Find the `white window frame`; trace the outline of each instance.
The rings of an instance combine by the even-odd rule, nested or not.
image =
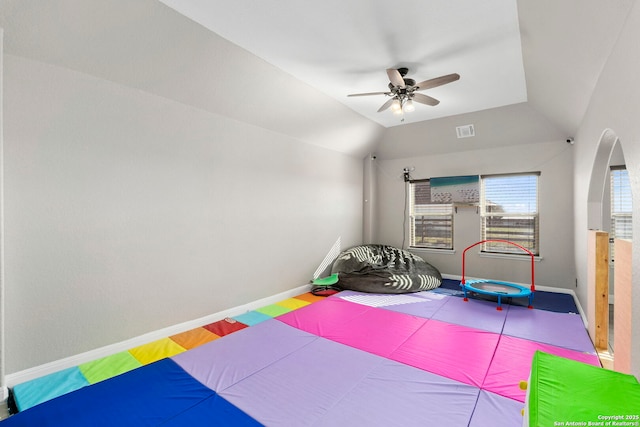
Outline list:
[[[481,200],[480,204],[481,220],[481,240],[487,240],[495,239],[511,241],[531,251],[536,257],[540,255],[539,187],[539,172],[486,175],[481,175]],[[482,253],[489,254],[503,254],[511,256],[530,256],[518,247],[506,243],[494,242],[487,242],[482,245]],[[532,228],[531,232],[525,233],[522,232]]]

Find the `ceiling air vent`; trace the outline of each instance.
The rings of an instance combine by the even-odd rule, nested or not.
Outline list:
[[[457,138],[464,138],[471,137],[475,136],[475,133],[473,124],[468,125],[460,126],[456,127]]]

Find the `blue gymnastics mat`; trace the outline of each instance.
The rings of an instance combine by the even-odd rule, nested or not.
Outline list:
[[[2,427],[25,426],[105,427],[176,426],[199,425],[234,426],[259,426],[259,423],[187,373],[172,359],[163,359],[157,362],[138,368],[126,373],[48,401],[12,416],[1,423]]]
[[[533,301],[533,306],[537,309],[563,313],[579,313],[577,306],[573,298],[570,294],[559,293],[543,291],[535,291]],[[443,279],[442,283],[439,289],[443,293],[454,296],[463,297],[463,293],[460,287],[460,281],[452,279]],[[502,303],[520,306],[528,306],[528,298],[509,298],[503,297]],[[478,295],[473,298],[491,301],[497,301],[497,298],[484,295]]]

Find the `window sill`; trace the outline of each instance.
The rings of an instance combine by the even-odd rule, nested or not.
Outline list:
[[[530,261],[532,256],[526,255],[508,254],[496,253],[479,252],[479,257],[489,258],[510,259],[524,261]],[[534,256],[533,261],[538,262],[542,261],[543,257],[541,256]]]
[[[453,249],[438,249],[434,248],[414,247],[409,247],[408,250],[410,251],[421,252],[448,255],[455,255],[457,250]]]

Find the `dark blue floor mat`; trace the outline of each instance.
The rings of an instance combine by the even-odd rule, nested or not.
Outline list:
[[[198,425],[215,426],[260,426],[261,424],[202,384],[185,371],[171,359],[163,359],[157,362],[137,368],[126,373],[58,397],[20,412],[3,421],[1,426],[24,427],[88,427],[192,426]]]
[[[537,291],[534,293],[533,304],[534,308],[544,310],[562,313],[579,313],[578,309],[572,295],[568,294],[543,291]],[[461,297],[465,294],[461,289],[459,280],[447,279],[443,279],[441,286],[434,291],[440,293]],[[502,297],[502,304],[509,304],[519,306],[528,306],[528,298],[508,298]],[[497,302],[497,297],[472,293],[471,298]]]

